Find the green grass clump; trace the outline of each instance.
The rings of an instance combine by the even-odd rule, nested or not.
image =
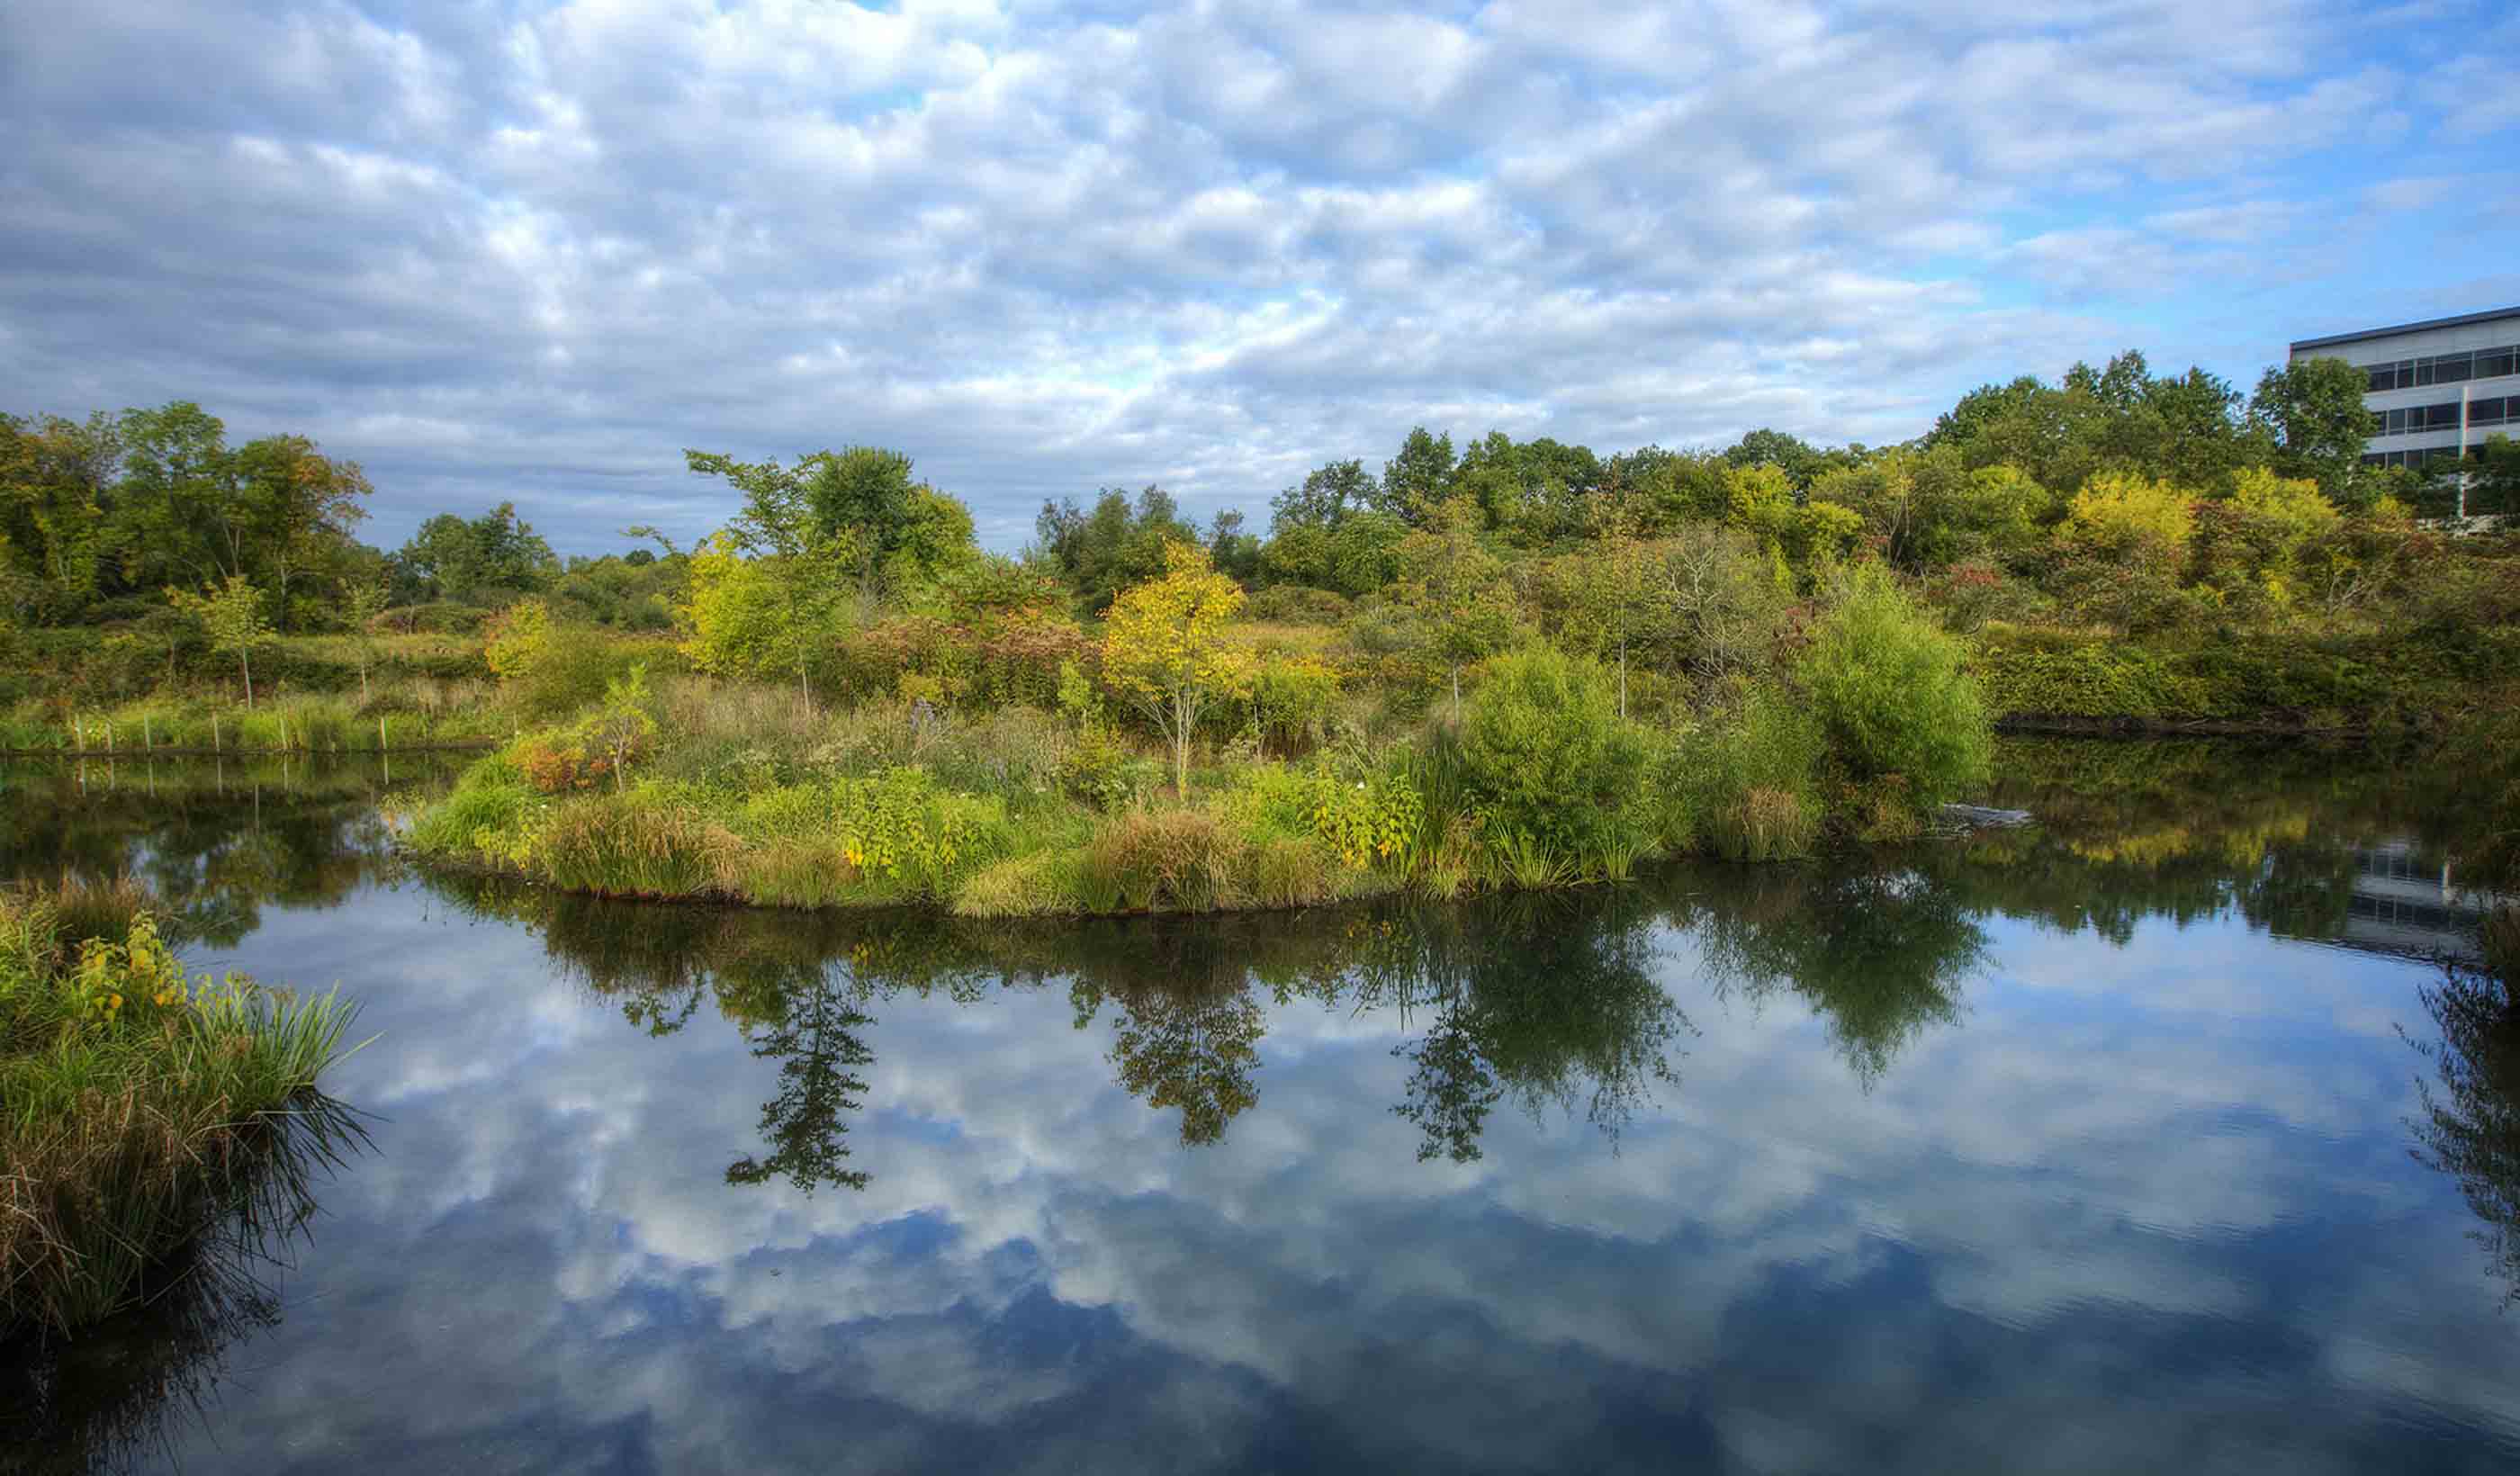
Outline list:
[[[1073,914],[1085,911],[1077,901],[1073,862],[1049,849],[998,862],[975,872],[953,898],[953,911],[960,916],[979,917],[1007,917]]]
[[[165,1265],[215,1217],[263,1191],[272,1148],[292,1130],[284,1119],[334,1121],[315,1094],[316,1079],[338,1056],[353,1008],[330,995],[304,999],[265,989],[241,975],[188,977],[136,891],[117,888],[0,893],[0,1338],[22,1331],[64,1333],[150,1296]]]
[[[1686,736],[1670,762],[1665,785],[1682,799],[1698,850],[1726,859],[1764,862],[1809,856],[1821,836],[1823,815],[1816,777],[1828,749],[1817,716],[1778,690],[1762,687],[1743,692],[1735,705],[1698,732]]]
[[[561,802],[545,817],[534,838],[531,856],[541,877],[564,889],[600,895],[661,898],[708,897],[727,891],[727,872],[739,843],[730,831],[697,807],[650,792],[585,794]]]

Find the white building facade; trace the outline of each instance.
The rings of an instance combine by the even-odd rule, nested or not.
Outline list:
[[[2520,439],[2520,306],[2493,311],[2296,341],[2290,345],[2289,361],[2339,357],[2368,375],[2365,406],[2382,420],[2377,433],[2365,443],[2366,466],[2420,466],[2430,460],[2457,456],[2498,433]]]

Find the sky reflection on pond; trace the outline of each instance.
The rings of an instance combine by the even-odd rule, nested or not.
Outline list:
[[[381,1120],[283,1279],[279,1321],[241,1340],[202,1416],[175,1424],[164,1464],[239,1471],[1045,1468],[2505,1470],[2520,1454],[2520,1345],[2465,1183],[2416,1159],[2440,968],[2347,947],[2360,846],[2428,831],[2389,783],[2302,768],[2141,797],[1864,869],[1676,869],[1623,890],[1268,917],[1012,928],[898,915],[819,916],[608,906],[473,880],[400,876],[354,826],[300,830],[368,857],[279,865],[296,890],[196,956],[359,996],[379,1039],[328,1085]]]

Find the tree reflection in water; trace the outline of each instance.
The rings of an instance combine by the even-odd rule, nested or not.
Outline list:
[[[1759,875],[1749,892],[1721,904],[1701,902],[1688,915],[1706,970],[1721,990],[1737,989],[1754,1002],[1781,991],[1799,995],[1825,1023],[1832,1042],[1868,1090],[1885,1074],[1898,1054],[1930,1028],[1958,1022],[1960,985],[1985,962],[1987,938],[1956,886],[1917,872],[1825,872],[1781,869]]]
[[[731,962],[720,975],[720,1005],[744,1033],[755,1057],[779,1061],[779,1091],[762,1108],[759,1130],[772,1150],[765,1156],[746,1155],[730,1164],[724,1177],[732,1185],[758,1185],[780,1177],[809,1195],[824,1183],[863,1189],[870,1176],[842,1166],[850,1153],[845,1140],[851,1115],[861,1109],[868,1083],[854,1071],[873,1063],[875,1055],[859,1033],[875,1021],[858,1007],[845,971],[755,957]]]
[[[1693,1027],[1651,971],[1662,951],[1654,941],[1657,913],[1642,888],[1506,897],[1479,914],[1474,931],[1459,909],[1425,910],[1407,916],[1408,946],[1391,966],[1360,969],[1359,1005],[1389,998],[1405,1009],[1420,1005],[1431,1012],[1422,1035],[1396,1050],[1413,1064],[1405,1098],[1394,1109],[1421,1132],[1418,1160],[1474,1161],[1490,1109],[1510,1095],[1537,1120],[1552,1105],[1582,1113],[1613,1142],[1656,1083],[1678,1083],[1669,1052],[1676,1038]]]
[[[2423,1005],[2440,1033],[2436,1043],[2412,1043],[2432,1062],[2439,1084],[2419,1081],[2423,1114],[2412,1123],[2417,1159],[2451,1176],[2481,1224],[2476,1233],[2496,1273],[2507,1282],[2505,1302],[2520,1300],[2520,1000],[2513,995],[2514,974],[2520,974],[2520,913],[2506,908],[2485,924],[2482,961],[2446,962],[2442,981],[2422,991]]]
[[[385,763],[372,758],[338,757],[318,764],[278,756],[230,761],[20,762],[0,766],[0,878],[134,878],[156,895],[168,939],[230,948],[260,927],[265,905],[323,908],[338,905],[361,887],[392,879],[402,872],[378,807],[393,783],[440,782],[451,773],[451,758],[429,755]]]

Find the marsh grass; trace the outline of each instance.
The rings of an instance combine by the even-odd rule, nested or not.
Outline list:
[[[1710,808],[1705,815],[1702,829],[1712,853],[1729,859],[1753,862],[1792,860],[1810,855],[1820,835],[1820,822],[1805,797],[1789,790],[1756,786],[1736,798]]]
[[[368,1143],[365,1127],[346,1107],[322,1096],[310,1096],[289,1113],[272,1118],[249,1168],[231,1177],[219,1208],[199,1235],[151,1267],[142,1301],[81,1327],[74,1339],[44,1332],[0,1339],[0,1382],[17,1393],[0,1411],[0,1446],[36,1471],[136,1470],[169,1449],[174,1426],[198,1413],[226,1371],[225,1353],[242,1338],[281,1320],[276,1275],[316,1213],[315,1183]]]
[[[344,1120],[315,1095],[315,1080],[338,1055],[354,1009],[332,995],[302,998],[236,976],[187,978],[139,896],[123,886],[0,894],[0,1332],[63,1333],[151,1297],[164,1282],[167,1260],[221,1214],[242,1208],[270,1210],[302,1195],[299,1166],[329,1161],[346,1143]]]
[[[1666,782],[1688,817],[1699,849],[1730,860],[1767,862],[1807,857],[1822,837],[1823,814],[1819,794],[1819,771],[1827,751],[1818,718],[1774,692],[1754,691],[1743,693],[1732,708],[1679,749]]]
[[[161,696],[111,706],[67,708],[22,704],[0,720],[0,750],[138,757],[150,753],[353,753],[484,745],[510,735],[516,725],[479,684],[417,679],[363,701],[354,694],[311,694],[270,698],[249,709],[224,701]]]

